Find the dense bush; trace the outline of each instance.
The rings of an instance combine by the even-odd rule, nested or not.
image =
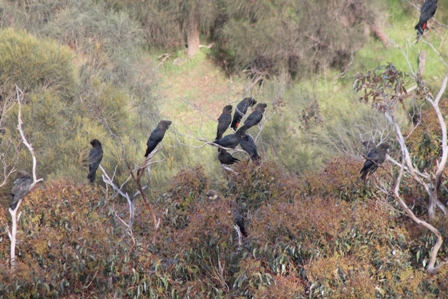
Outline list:
[[[445,272],[429,278],[415,260],[427,257],[427,232],[417,229],[405,219],[384,199],[366,201],[337,199],[331,195],[341,191],[329,192],[324,197],[317,187],[314,192],[306,191],[309,184],[295,177],[283,174],[275,164],[268,163],[258,167],[236,166],[237,175],[232,174],[233,185],[216,199],[208,199],[208,179],[201,168],[181,171],[166,188],[157,191],[158,197],[153,203],[161,224],[155,244],[151,244],[153,226],[149,212],[139,199],[132,237],[118,217],[126,220],[127,208],[98,188],[61,181],[41,186],[27,196],[21,208],[23,214],[19,226],[18,265],[15,275],[11,275],[7,261],[9,244],[5,229],[0,237],[1,270],[0,289],[6,298],[46,298],[66,296],[76,296],[200,298],[256,297],[279,298],[331,297],[358,298],[388,297],[401,298],[416,296],[434,297],[446,291]],[[229,202],[235,200],[243,212],[249,236],[238,247]],[[330,175],[323,173],[315,176],[328,182]],[[2,210],[1,225],[6,226],[6,215]],[[346,168],[342,162],[331,167]],[[250,187],[253,197],[243,191]]]
[[[12,29],[3,29],[1,36],[2,69],[0,90],[3,109],[3,114],[0,126],[4,134],[0,135],[2,151],[7,154],[10,161],[18,160],[17,167],[30,170],[31,158],[24,146],[20,146],[21,139],[17,130],[18,114],[17,96],[15,86],[16,84],[23,93],[22,114],[23,128],[28,140],[34,147],[39,163],[38,176],[46,178],[55,177],[68,177],[78,180],[85,180],[87,169],[86,161],[89,145],[89,136],[85,136],[86,131],[90,136],[99,137],[107,147],[110,143],[104,138],[108,135],[103,122],[108,119],[111,128],[119,134],[125,131],[125,128],[130,126],[130,109],[128,94],[119,89],[98,81],[90,82],[90,88],[95,90],[95,97],[89,97],[82,101],[78,101],[79,87],[75,67],[72,60],[74,55],[68,47],[62,46],[51,40],[39,39],[23,31],[16,31]],[[105,161],[104,165],[109,169],[109,164],[120,160],[120,156],[112,160]],[[114,156],[106,150],[106,156]]]
[[[319,3],[312,1],[295,2],[286,0],[277,3],[261,2],[255,4],[243,1],[237,5],[227,4],[228,20],[216,36],[218,42],[228,53],[232,53],[234,64],[246,69],[255,76],[261,75],[268,76],[284,71],[301,78],[313,72],[321,72],[330,67],[344,67],[349,61],[354,52],[360,48],[366,42],[365,28],[375,20],[376,11],[364,2],[355,0],[339,1],[323,1]]]
[[[18,168],[29,169],[30,158],[24,148],[20,148],[17,128],[16,84],[24,93],[24,100],[22,109],[25,134],[34,147],[39,161],[39,176],[46,178],[62,177],[84,180],[88,169],[86,163],[90,139],[99,138],[105,147],[105,158],[103,165],[109,171],[119,164],[117,172],[119,182],[125,181],[128,173],[122,162],[121,145],[110,137],[109,127],[127,146],[129,159],[135,159],[143,149],[139,148],[153,128],[151,124],[156,121],[158,113],[156,107],[147,108],[153,100],[151,92],[153,80],[152,68],[145,69],[151,63],[142,61],[138,53],[142,44],[141,32],[136,24],[122,13],[118,15],[105,10],[102,6],[85,1],[66,10],[60,7],[50,16],[38,13],[35,18],[48,17],[38,36],[53,36],[61,42],[71,46],[73,50],[47,38],[38,38],[24,31],[17,31],[11,28],[2,29],[0,44],[2,56],[2,69],[0,90],[3,109],[0,127],[2,131],[1,142],[2,152],[7,152],[10,161],[19,160]],[[19,17],[15,13],[25,8],[18,4],[6,3],[8,7],[5,18],[12,20]],[[49,1],[24,7],[31,10],[50,9],[53,5]],[[89,8],[88,22],[84,22],[80,19]],[[91,39],[84,38],[86,31],[93,35]],[[130,128],[136,130],[132,136],[127,136]],[[71,13],[78,17],[71,17]]]
[[[71,186],[68,182],[60,182],[52,185],[47,185],[45,190],[36,190],[26,198],[22,206],[23,216],[20,223],[21,231],[18,235],[20,242],[18,248],[17,272],[14,276],[6,267],[2,267],[2,293],[7,294],[8,298],[55,298],[71,294],[89,291],[88,283],[96,289],[102,285],[107,286],[109,275],[115,275],[114,260],[119,257],[120,243],[115,244],[114,231],[114,222],[110,222],[101,204],[101,192],[97,189]],[[2,242],[2,253],[7,253],[8,242]],[[3,241],[8,238],[3,235]],[[109,250],[115,247],[113,251]]]
[[[54,144],[63,144],[67,140],[76,136],[76,130],[72,130],[71,120],[75,118],[76,109],[75,98],[77,85],[76,70],[72,62],[73,54],[68,47],[62,46],[51,40],[41,40],[23,31],[16,31],[12,29],[2,29],[0,36],[1,67],[3,71],[0,77],[0,99],[2,107],[2,118],[0,122],[0,126],[4,134],[0,135],[2,152],[12,161],[19,157],[18,167],[26,169],[30,162],[30,158],[24,147],[20,147],[20,138],[17,129],[17,96],[21,97],[21,93],[15,90],[16,85],[23,93],[22,114],[23,127],[30,143],[32,143],[39,157],[40,175],[45,177],[54,173],[64,167],[60,161],[64,159],[65,153],[59,148],[55,148]],[[8,146],[12,143],[15,147]]]
[[[68,47],[62,47],[55,42],[50,40],[40,40],[29,34],[24,31],[18,31],[11,28],[7,29],[1,29],[0,36],[0,67],[3,71],[0,75],[0,80],[3,90],[12,89],[17,85],[21,88],[24,93],[39,90],[53,90],[62,100],[73,100],[76,83],[75,70],[72,62],[73,54]]]

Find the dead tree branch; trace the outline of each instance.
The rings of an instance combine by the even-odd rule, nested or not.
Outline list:
[[[137,185],[139,192],[134,193],[137,195],[139,194],[141,195],[146,208],[150,211],[151,216],[153,220],[154,230],[152,239],[152,243],[155,244],[157,239],[157,234],[160,224],[160,220],[155,214],[154,208],[150,203],[146,196],[146,195],[143,191],[148,187],[149,183],[149,178],[148,180],[148,184],[142,187],[141,179],[145,172],[146,168],[152,164],[150,161],[152,157],[156,154],[157,151],[153,151],[145,160],[144,165],[133,170],[129,164],[126,159],[125,162],[130,172],[131,177]]]
[[[394,194],[396,199],[398,203],[410,218],[416,223],[426,228],[432,232],[437,238],[437,242],[431,250],[430,258],[427,269],[427,272],[431,274],[435,274],[439,271],[441,267],[448,263],[446,260],[438,264],[435,268],[435,264],[438,252],[440,248],[443,243],[443,239],[440,233],[437,229],[427,222],[420,219],[410,210],[406,204],[402,199],[399,192],[401,182],[404,172],[404,168],[405,162],[404,155],[402,155],[403,159],[401,165],[402,165],[394,187]]]
[[[107,118],[103,115],[101,110],[99,107],[95,107],[98,112],[100,120],[113,138],[117,140],[120,143],[122,150],[121,154],[129,173],[130,178],[137,184],[138,191],[133,194],[135,195],[131,198],[129,194],[125,193],[112,182],[114,181],[110,178],[102,167],[101,168],[103,172],[103,181],[110,186],[127,200],[129,208],[130,218],[128,226],[132,228],[133,220],[134,222],[135,206],[135,200],[138,195],[142,196],[145,206],[150,212],[152,216],[154,228],[154,232],[152,242],[156,243],[157,231],[161,222],[156,216],[153,208],[143,191],[149,187],[149,178],[147,184],[143,185],[142,186],[141,179],[146,170],[152,164],[163,161],[164,160],[151,162],[152,157],[157,153],[157,150],[152,152],[145,160],[143,166],[138,166],[132,167],[127,158],[125,145],[122,140],[112,129],[109,125]],[[149,171],[147,176],[149,177]]]
[[[33,181],[31,184],[28,192],[33,189],[35,185],[44,179],[37,179],[36,169],[37,171],[37,159],[34,150],[32,146],[28,141],[23,130],[22,125],[23,124],[22,119],[21,105],[23,98],[23,93],[17,85],[16,87],[16,93],[18,105],[18,127],[17,127],[23,142],[28,149],[32,157],[33,165],[32,173],[33,177]],[[12,224],[12,231],[9,231],[8,227],[8,235],[11,242],[10,255],[10,261],[11,269],[15,270],[15,254],[17,231],[17,222],[20,217],[20,212],[17,216],[22,200],[24,199],[20,199],[14,211],[9,207],[9,213],[11,214]]]
[[[44,180],[42,178],[38,179],[37,178],[37,173],[36,175],[37,167],[37,159],[34,150],[32,146],[28,141],[24,133],[24,131],[22,127],[23,121],[22,123],[21,110],[21,103],[23,99],[23,92],[16,85],[17,98],[19,110],[18,111],[18,130],[21,136],[22,140],[22,141],[28,149],[32,157],[33,166],[32,170],[33,178],[33,182],[31,186],[30,190],[39,182]]]
[[[412,220],[418,224],[426,228],[437,237],[437,241],[431,251],[429,263],[427,269],[427,273],[437,273],[438,269],[448,262],[442,262],[435,266],[438,251],[443,243],[443,239],[441,233],[433,226],[427,222],[420,219],[410,210],[400,196],[400,186],[405,170],[410,174],[413,180],[424,188],[429,197],[428,212],[429,219],[435,218],[435,210],[437,206],[446,216],[447,210],[442,202],[438,198],[442,175],[448,158],[447,133],[446,124],[442,113],[439,106],[439,102],[446,88],[448,81],[448,74],[445,76],[435,100],[431,97],[420,77],[416,76],[419,93],[424,95],[426,101],[430,103],[437,116],[442,134],[442,141],[441,143],[442,155],[437,157],[435,174],[433,173],[424,175],[418,172],[412,161],[410,152],[406,144],[406,139],[398,123],[395,119],[394,111],[398,103],[402,104],[408,93],[404,87],[403,73],[399,71],[391,64],[383,68],[379,68],[373,72],[369,72],[366,76],[362,75],[358,75],[355,84],[357,91],[363,90],[366,94],[361,98],[367,102],[372,101],[379,111],[383,113],[386,118],[394,127],[396,140],[398,141],[401,153],[401,163],[394,161],[395,165],[399,166],[400,170],[398,177],[395,181],[394,192],[395,197],[398,203]]]

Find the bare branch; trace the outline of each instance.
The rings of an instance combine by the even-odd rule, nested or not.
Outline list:
[[[160,225],[160,221],[161,220],[156,217],[155,212],[152,206],[147,198],[145,194],[141,183],[141,179],[145,171],[147,163],[148,164],[150,165],[149,160],[155,155],[148,155],[148,156],[145,161],[144,166],[137,169],[136,173],[138,174],[136,175],[135,176],[135,171],[131,170],[129,163],[128,165],[127,163],[129,171],[130,169],[130,174],[136,183],[141,196],[146,207],[149,210],[153,220],[154,230],[152,241],[153,244],[157,243],[156,242],[157,235],[158,229]]]
[[[242,234],[240,229],[238,225],[234,224],[236,225],[233,226],[237,233],[238,239],[238,245],[241,246],[242,244]]]
[[[422,50],[418,56],[418,73],[421,75],[419,76],[423,76],[423,74],[425,69],[426,61],[426,51]]]
[[[33,175],[33,182],[31,185],[30,190],[39,182],[43,180],[42,178],[38,179],[37,178],[36,172],[37,166],[37,161],[34,150],[31,144],[27,141],[26,137],[22,128],[21,107],[21,102],[23,99],[23,93],[16,84],[16,90],[18,105],[19,106],[18,113],[18,129],[22,139],[22,141],[28,149],[32,157],[33,165],[32,173]]]
[[[397,177],[394,189],[394,194],[396,199],[398,203],[412,220],[419,225],[423,226],[432,232],[437,238],[437,242],[431,250],[430,258],[427,269],[427,272],[431,274],[435,274],[439,271],[441,267],[448,263],[446,261],[442,262],[436,267],[434,266],[437,258],[437,254],[443,242],[443,238],[438,230],[427,222],[420,219],[408,208],[406,204],[401,198],[399,194],[399,190],[404,171],[405,159],[403,155],[403,159],[398,177]]]
[[[0,188],[4,186],[7,182],[10,176],[17,170],[16,166],[18,162],[19,154],[15,155],[15,160],[12,166],[11,167],[8,163],[7,158],[5,153],[1,153],[0,156],[0,161],[3,166],[3,176],[2,174],[3,179],[0,184]],[[5,152],[9,149],[13,142],[9,142],[8,146],[6,147]],[[16,151],[17,153],[17,149],[16,147]]]
[[[387,154],[386,158],[389,162],[390,161],[397,166],[400,167],[404,166],[404,169],[409,172],[409,170],[406,165],[403,165],[388,155]],[[430,178],[429,174],[422,173],[416,169],[415,168],[415,173],[423,178],[427,179],[431,179]]]
[[[217,120],[212,116],[204,111],[196,104],[190,101],[185,102],[196,110],[200,112],[209,118],[210,120],[215,121]]]
[[[235,174],[236,175],[238,175],[238,173],[234,170],[226,165],[222,164],[220,164],[223,169],[231,172]]]
[[[109,185],[118,193],[123,197],[130,200],[129,196],[128,194],[123,192],[119,187],[114,184],[112,180],[104,169],[100,163],[99,167],[103,173],[102,177],[104,182]]]
[[[417,169],[413,165],[410,154],[406,145],[405,140],[402,133],[400,128],[389,111],[385,113],[386,118],[393,124],[395,129],[397,140],[399,142],[405,164],[409,173],[410,173],[414,180],[424,187],[430,199],[430,204],[428,209],[428,213],[431,220],[434,216],[435,212],[435,206],[439,207],[445,215],[447,213],[446,208],[442,205],[438,204],[439,200],[437,198],[434,193],[435,187],[430,182],[426,182],[422,180],[422,178],[417,175]]]
[[[99,167],[103,173],[102,177],[104,182],[108,185],[112,187],[116,192],[126,199],[127,203],[128,203],[129,213],[129,224],[126,224],[127,230],[131,237],[133,238],[132,233],[132,231],[128,231],[130,227],[132,230],[132,225],[134,220],[135,210],[135,206],[128,193],[123,192],[122,189],[122,185],[120,189],[116,184],[114,184],[112,179],[109,177],[107,173],[101,165]]]
[[[44,179],[37,179],[36,171],[37,165],[37,161],[34,150],[31,144],[27,140],[22,127],[21,102],[23,99],[23,93],[16,84],[16,93],[18,105],[18,129],[22,139],[22,141],[27,147],[32,157],[33,163],[33,170],[32,168],[33,176],[33,181],[31,184],[28,192],[33,189],[35,185]],[[15,271],[15,253],[17,230],[17,222],[20,217],[20,211],[17,218],[16,214],[19,210],[21,204],[23,200],[22,197],[17,204],[16,208],[13,210],[9,207],[9,213],[11,214],[12,224],[12,231],[7,233],[11,241],[10,254],[10,258],[11,268]]]
[[[444,93],[445,92],[448,80],[448,74],[446,74],[443,81],[442,80],[442,85],[438,93],[434,102],[433,106],[438,106],[439,104],[439,102]],[[432,99],[426,95],[426,99],[431,102],[433,102],[429,100]]]
[[[120,217],[118,215],[115,209],[115,206],[113,205],[114,214],[117,218],[118,219],[127,227],[128,234],[130,235],[134,245],[135,247],[136,243],[135,239],[133,235],[132,226],[128,224]]]
[[[400,49],[401,52],[406,61],[408,68],[409,69],[411,74],[415,77],[416,76],[416,72],[414,70],[410,61],[409,62],[409,57],[408,52],[409,54],[409,47],[407,43],[406,46],[407,53],[405,53],[403,49],[397,44],[393,41],[390,42],[397,48]],[[416,42],[415,40],[414,44]]]
[[[438,21],[434,18],[433,17],[433,21],[438,25],[445,28],[448,28],[448,25],[446,25]]]
[[[157,58],[160,60],[162,61],[155,67],[158,68],[172,55],[168,53],[166,53],[161,55]]]
[[[91,284],[92,284],[95,279],[96,276],[99,270],[100,269],[97,269],[93,277],[90,282],[86,285],[83,286],[83,289],[85,289],[89,288]]]

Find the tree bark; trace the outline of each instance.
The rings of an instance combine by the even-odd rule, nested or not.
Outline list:
[[[430,187],[431,193],[430,191],[428,210],[428,215],[430,220],[434,219],[435,215],[436,208],[437,204],[436,204],[438,199],[437,198],[437,192],[435,188],[434,187]]]
[[[418,57],[418,61],[419,67],[418,65],[419,73],[422,77],[425,69],[426,55],[426,51],[424,50],[422,50],[419,55]]]
[[[186,31],[187,37],[187,56],[190,58],[194,56],[199,50],[200,41],[199,36],[199,20],[198,15],[196,12],[197,9],[192,10],[189,14]]]

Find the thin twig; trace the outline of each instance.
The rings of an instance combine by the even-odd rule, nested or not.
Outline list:
[[[124,221],[121,217],[119,217],[115,209],[115,206],[113,205],[114,214],[120,222],[121,221],[127,228],[127,230],[132,239],[134,246],[136,245],[136,242],[134,237],[133,234],[132,226],[131,226]]]

